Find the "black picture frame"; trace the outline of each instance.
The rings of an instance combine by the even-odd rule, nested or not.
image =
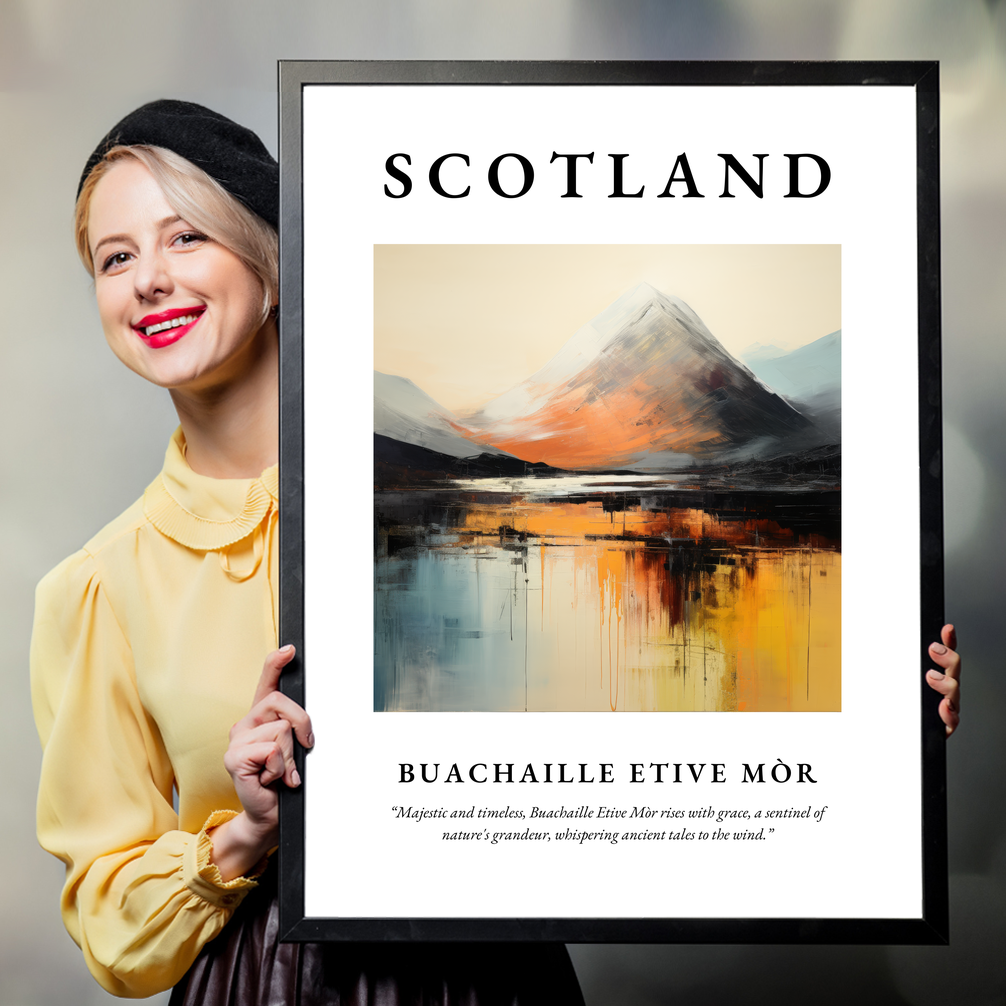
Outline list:
[[[937,715],[938,697],[924,684],[927,644],[938,637],[943,618],[940,326],[939,75],[935,62],[428,62],[280,61],[279,72],[281,195],[280,221],[281,445],[281,564],[280,641],[297,645],[298,656],[283,675],[283,691],[311,711],[309,673],[311,654],[305,647],[305,572],[304,505],[304,442],[302,103],[305,87],[348,85],[447,87],[461,84],[503,88],[536,85],[694,86],[914,88],[916,117],[918,292],[918,360],[921,611],[918,666],[922,721],[919,729],[922,794],[918,839],[921,844],[923,902],[918,918],[449,918],[312,917],[305,914],[305,811],[312,794],[311,759],[298,749],[297,760],[304,784],[299,790],[282,790],[279,862],[281,931],[286,941],[397,940],[455,941],[462,940],[596,942],[879,944],[936,944],[948,942],[948,900],[944,729]]]

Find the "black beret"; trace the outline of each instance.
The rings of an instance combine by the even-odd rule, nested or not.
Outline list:
[[[161,99],[144,105],[129,114],[111,129],[91,155],[83,171],[78,188],[78,196],[89,173],[113,146],[147,145],[167,148],[198,166],[252,211],[276,228],[279,217],[279,166],[255,133],[228,118],[198,104],[174,99]]]

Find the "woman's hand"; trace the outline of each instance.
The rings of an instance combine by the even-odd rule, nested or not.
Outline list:
[[[278,841],[278,792],[273,784],[280,780],[293,789],[301,783],[294,761],[293,734],[304,747],[313,747],[314,741],[310,718],[303,708],[278,690],[278,682],[283,669],[296,654],[293,645],[269,653],[249,713],[232,727],[224,764],[230,774],[243,809],[242,813],[209,832],[213,848],[211,857],[225,881],[244,874],[254,867]]]
[[[944,626],[941,632],[941,643],[932,643],[929,648],[929,655],[943,670],[930,669],[926,676],[928,685],[944,697],[939,706],[939,714],[946,727],[946,736],[950,736],[959,725],[961,659],[956,650],[958,645],[954,626],[949,624]]]

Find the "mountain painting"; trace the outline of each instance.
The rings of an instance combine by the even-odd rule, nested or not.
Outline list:
[[[436,246],[375,246],[374,469],[375,545],[374,710],[385,711],[825,711],[841,709],[841,330],[813,330],[838,318],[794,310],[798,335],[783,346],[747,336],[774,334],[772,312],[727,280],[770,246],[697,250],[681,261],[709,272],[701,297],[715,313],[721,302],[733,311],[731,351],[668,282],[637,281],[613,245],[574,253],[562,248],[455,247],[434,279],[421,283]],[[549,282],[541,277],[577,255],[587,255],[599,281]],[[817,267],[838,310],[838,248]],[[587,305],[625,270],[624,288],[596,313]],[[539,319],[554,307],[579,323],[561,332]],[[479,282],[478,311],[465,300],[470,276]],[[632,263],[658,253],[639,248]]]

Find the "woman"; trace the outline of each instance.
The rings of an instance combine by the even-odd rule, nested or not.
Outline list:
[[[44,752],[38,809],[39,841],[66,864],[63,918],[99,984],[119,996],[147,996],[176,985],[172,1003],[337,1003],[357,1001],[583,1004],[569,958],[562,946],[278,945],[271,851],[277,843],[277,785],[299,786],[292,744],[313,745],[310,717],[276,688],[293,649],[276,647],[278,390],[277,271],[278,170],[255,134],[198,105],[162,100],[140,108],[113,127],[87,163],[78,192],[76,234],[79,254],[92,275],[104,333],[115,354],[134,372],[169,391],[180,419],[161,472],[139,500],[45,578],[38,589],[32,649],[33,703]]]

